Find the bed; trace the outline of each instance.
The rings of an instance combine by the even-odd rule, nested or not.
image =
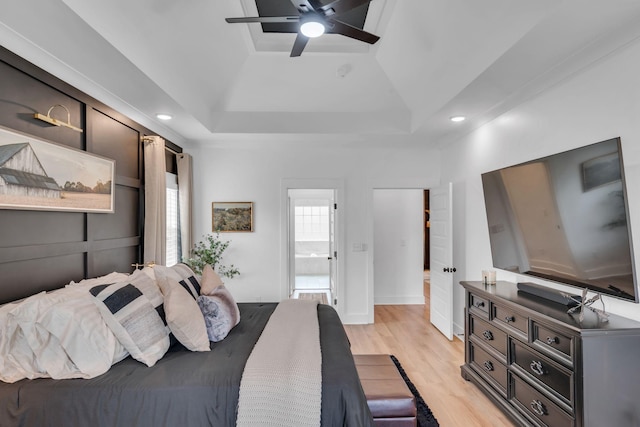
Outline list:
[[[26,379],[11,383],[0,382],[0,425],[8,426],[234,426],[236,421],[239,387],[245,363],[276,307],[277,303],[239,303],[241,320],[222,341],[211,344],[211,352],[191,352],[180,346],[167,352],[154,366],[149,367],[129,357],[113,365],[106,373],[91,379],[72,379],[56,380],[48,378]],[[368,426],[373,424],[343,326],[334,309],[326,305],[318,305],[317,309],[322,353],[322,381],[321,426]]]

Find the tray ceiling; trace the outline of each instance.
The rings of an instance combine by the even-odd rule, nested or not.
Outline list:
[[[0,17],[0,37],[4,46],[150,128],[177,141],[276,140],[288,135],[327,135],[329,140],[351,140],[361,143],[409,141],[422,144],[443,144],[514,107],[640,37],[640,2],[629,0],[535,0],[371,0],[363,28],[382,37],[374,46],[331,33],[310,42],[300,58],[288,57],[295,34],[264,32],[260,24],[227,24],[223,18],[258,15],[256,0],[195,0],[184,3],[166,0],[110,0],[38,0],[38,14],[33,14],[31,2],[10,2]],[[173,114],[172,122],[159,122],[154,117],[159,111]],[[447,118],[461,113],[469,120],[453,126]]]

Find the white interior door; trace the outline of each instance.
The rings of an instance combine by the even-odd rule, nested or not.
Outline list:
[[[335,189],[288,189],[289,211],[289,245],[289,296],[295,298],[307,293],[318,294],[325,294],[328,304],[335,304],[337,284],[337,271],[338,267],[336,241]]]
[[[453,273],[455,269],[453,265],[452,236],[452,183],[430,190],[430,312],[430,322],[450,340],[453,340]]]
[[[336,225],[336,217],[335,213],[336,209],[335,196],[335,190],[334,195],[331,201],[331,204],[329,208],[329,236],[330,280],[330,286],[329,305],[335,305],[337,301],[337,273],[338,263],[337,256],[338,256],[335,237]]]

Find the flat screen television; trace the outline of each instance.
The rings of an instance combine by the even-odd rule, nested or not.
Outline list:
[[[533,276],[637,302],[638,297],[629,223],[620,139],[616,138],[482,174],[482,180],[493,264],[497,268],[524,275]]]

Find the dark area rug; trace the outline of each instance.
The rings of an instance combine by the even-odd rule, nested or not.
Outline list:
[[[440,425],[414,385],[411,381],[395,356],[390,356],[408,387],[414,396],[416,401],[418,427],[437,427]]]

